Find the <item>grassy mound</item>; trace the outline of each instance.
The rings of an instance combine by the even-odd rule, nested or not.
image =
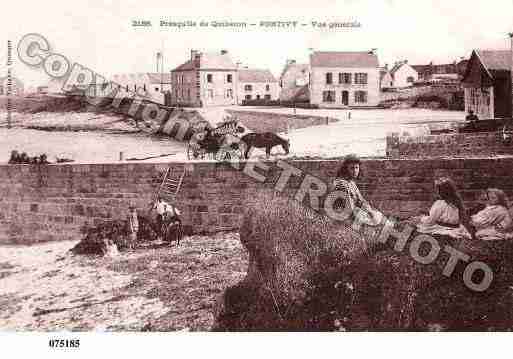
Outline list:
[[[428,265],[418,263],[411,257],[409,249],[410,241],[401,252],[393,250],[395,240],[391,239],[371,254],[366,251],[363,239],[339,223],[335,223],[289,199],[264,195],[249,206],[240,231],[240,240],[249,252],[249,266],[247,275],[241,282],[225,291],[217,306],[215,330],[240,331],[269,331],[396,330],[505,330],[513,327],[513,290],[508,286],[513,285],[513,246],[507,242],[458,242],[445,238],[438,238],[440,246],[450,245],[469,255],[469,261],[479,260],[488,264],[494,272],[494,279],[487,291],[475,292],[466,287],[462,278],[466,263],[459,262],[451,276],[446,278],[442,273],[450,255],[443,251],[433,263]],[[424,256],[428,248],[421,247],[420,252]]]

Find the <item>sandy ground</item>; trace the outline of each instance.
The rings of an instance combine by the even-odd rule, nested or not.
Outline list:
[[[226,288],[242,279],[247,269],[247,256],[238,239],[238,234],[226,233],[208,237],[193,236],[185,238],[179,245],[170,247],[155,245],[119,254],[113,258],[78,256],[67,253],[78,241],[55,242],[28,246],[4,246],[0,248],[0,331],[131,331],[173,331],[177,330],[204,331],[209,330],[213,323],[212,307],[218,295]]]
[[[79,163],[107,163],[119,161],[119,153],[123,152],[123,159],[154,157],[145,161],[158,162],[187,161],[186,144],[169,138],[152,136],[142,133],[133,133],[136,129],[130,121],[124,122],[120,117],[102,114],[88,113],[53,113],[19,114],[13,113],[13,121],[17,127],[13,129],[0,128],[0,137],[6,138],[0,144],[0,162],[7,162],[11,149],[28,152],[30,156],[47,152],[51,161],[58,157],[70,158]],[[274,147],[271,159],[282,158],[338,158],[349,153],[355,153],[367,157],[380,157],[385,155],[386,136],[393,132],[415,136],[429,134],[430,128],[448,126],[464,120],[463,112],[419,109],[385,110],[355,110],[325,109],[321,110],[295,109],[298,115],[328,116],[338,118],[340,122],[295,130],[280,134],[291,141],[291,153],[287,157],[281,147]],[[222,120],[225,114],[224,107],[198,109],[204,117],[214,124]],[[293,114],[294,109],[236,106],[231,106],[229,109]],[[265,158],[265,152],[257,149],[253,154],[252,158]],[[52,131],[40,131],[35,129],[51,129]]]

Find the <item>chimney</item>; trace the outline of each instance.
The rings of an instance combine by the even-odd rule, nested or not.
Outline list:
[[[384,68],[386,70],[388,70],[388,63],[385,63]]]
[[[291,65],[296,63],[296,60],[292,59],[287,59],[286,63],[287,65]]]
[[[195,58],[198,53],[198,51],[196,50],[191,50],[191,59],[193,62]]]
[[[228,54],[228,50],[224,49],[223,49],[220,51],[221,55],[225,55]]]
[[[408,60],[406,60],[408,59],[404,60],[404,64],[408,64]]]

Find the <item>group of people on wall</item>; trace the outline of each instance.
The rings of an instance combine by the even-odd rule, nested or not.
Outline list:
[[[434,188],[436,199],[429,210],[428,214],[412,218],[409,222],[415,224],[417,232],[425,234],[446,236],[457,239],[498,240],[513,239],[513,221],[508,208],[508,200],[504,191],[496,188],[487,188],[484,193],[486,203],[468,210],[463,202],[455,184],[449,177],[435,179]],[[357,213],[359,222],[368,226],[380,226],[386,218],[380,211],[370,205],[364,198],[356,185],[356,181],[360,175],[361,160],[355,155],[347,155],[344,160],[333,182],[334,189],[345,194],[344,199],[335,204],[335,208],[347,210],[351,213]]]

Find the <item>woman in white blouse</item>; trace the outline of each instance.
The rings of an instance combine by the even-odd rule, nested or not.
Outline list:
[[[457,239],[464,238],[471,238],[471,233],[466,229],[470,227],[462,225],[468,222],[468,218],[466,210],[460,197],[452,180],[448,178],[442,178],[435,181],[435,189],[436,193],[439,198],[435,201],[430,210],[429,215],[420,217],[417,227],[418,232],[427,234],[444,235]]]
[[[486,192],[487,200],[487,204],[485,208],[473,216],[471,218],[471,222],[476,229],[476,235],[477,239],[486,240],[502,240],[508,238],[507,233],[511,231],[513,222],[508,209],[506,194],[501,190],[494,188],[488,188]]]

